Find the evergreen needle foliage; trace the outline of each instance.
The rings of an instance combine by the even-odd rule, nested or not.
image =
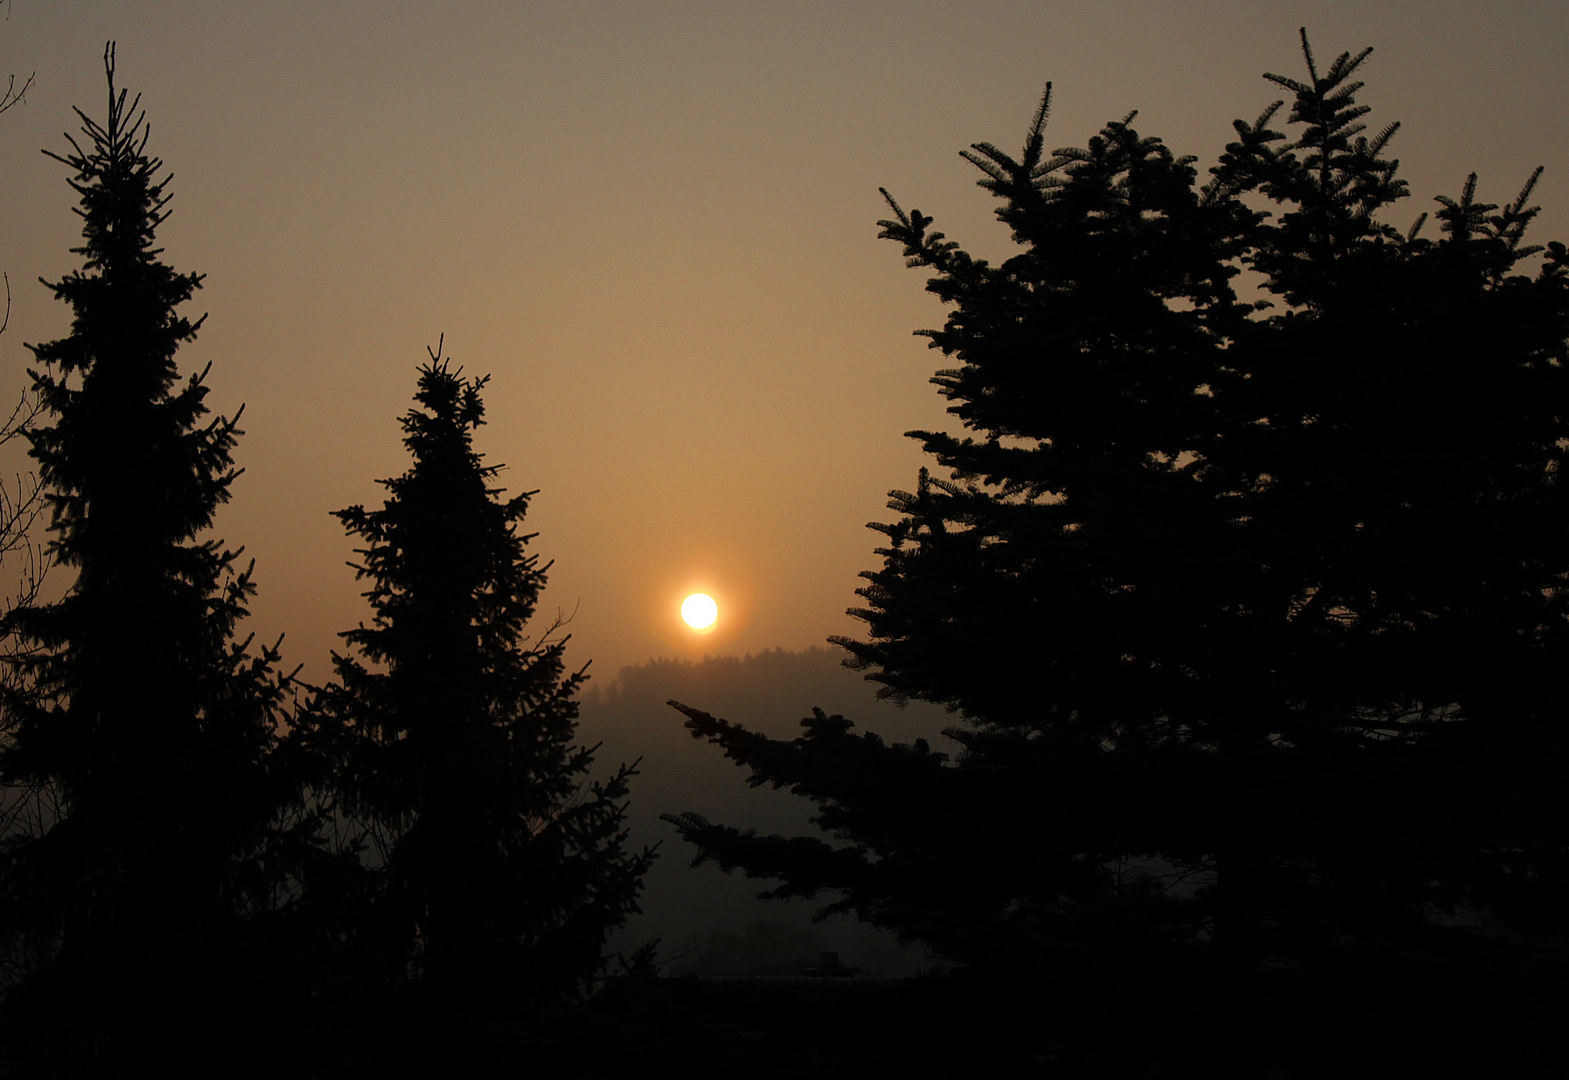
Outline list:
[[[623,766],[606,782],[588,780],[595,748],[572,745],[584,668],[567,674],[559,620],[532,639],[525,634],[548,573],[519,530],[533,491],[502,498],[494,480],[501,466],[483,464],[471,438],[483,421],[482,379],[465,379],[436,353],[420,370],[416,403],[402,421],[412,465],[403,476],[381,482],[390,494],[379,510],[353,506],[336,514],[351,534],[364,540],[357,574],[368,581],[373,621],[343,635],[354,652],[334,657],[340,683],[324,692],[322,709],[338,726],[343,807],[366,825],[380,875],[365,940],[392,985],[410,980],[439,1001],[483,1003],[488,1010],[515,1000],[547,1001],[578,992],[600,971],[603,940],[635,907],[650,852],[625,851],[624,807],[635,765]]]
[[[243,916],[269,904],[270,882],[257,863],[288,790],[269,764],[287,681],[275,672],[276,649],[252,650],[234,634],[254,590],[250,568],[208,531],[238,472],[232,461],[238,418],[208,417],[206,371],[182,379],[174,355],[201,325],[178,313],[202,281],[162,263],[154,232],[169,214],[168,178],[146,150],[149,132],[137,100],[115,88],[113,45],[105,53],[110,106],[102,124],[79,111],[85,139],[57,158],[73,171],[84,235],[83,268],[48,286],[74,315],[68,337],[32,347],[39,366],[30,373],[45,415],[28,433],[50,509],[50,556],[76,576],[63,599],[13,610],[3,627],[23,643],[6,686],[4,739],[0,763],[14,815],[0,852],[0,927],[5,933],[11,1049],[37,1044],[63,1070],[124,1058],[127,1038],[158,1042],[157,1026],[182,1012],[199,1029],[212,1020],[211,1009],[247,977],[237,950]],[[243,1015],[243,996],[221,1006]]]
[[[1458,199],[1439,199],[1437,238],[1395,229],[1383,217],[1407,191],[1386,151],[1396,126],[1367,135],[1355,75],[1369,52],[1342,55],[1322,73],[1303,35],[1306,80],[1266,76],[1291,94],[1290,136],[1272,129],[1282,102],[1246,124],[1202,188],[1190,163],[1120,119],[1079,149],[1045,150],[1049,87],[1017,158],[985,143],[967,152],[1019,250],[999,266],[974,258],[894,200],[883,229],[951,310],[942,329],[922,332],[954,364],[933,378],[962,432],[912,432],[945,472],[892,495],[881,568],[864,574],[866,639],[836,639],[887,695],[943,703],[958,713],[956,758],[883,743],[819,712],[794,742],[775,742],[683,705],[693,735],[713,741],[761,782],[787,787],[821,804],[819,824],[840,841],[757,836],[686,814],[670,818],[706,859],[780,882],[775,895],[838,894],[837,904],[971,965],[1017,966],[1084,947],[1148,956],[1197,952],[1235,973],[1338,956],[1348,947],[1413,949],[1446,940],[1432,920],[1440,911],[1491,911],[1520,927],[1562,927],[1566,861],[1562,676],[1569,654],[1569,506],[1560,472],[1569,438],[1569,260],[1562,245],[1524,246],[1533,178],[1506,207],[1478,202],[1473,175]],[[1263,282],[1258,300],[1237,295],[1241,270]]]

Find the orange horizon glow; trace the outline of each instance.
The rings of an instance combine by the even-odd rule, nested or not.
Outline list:
[[[467,373],[492,376],[475,446],[509,494],[537,490],[523,526],[550,577],[538,611],[574,613],[567,661],[609,676],[658,656],[805,649],[868,629],[854,615],[863,573],[880,568],[889,490],[912,490],[929,459],[905,431],[963,431],[928,379],[948,363],[912,332],[944,323],[945,309],[879,231],[883,186],[975,256],[1001,262],[1017,252],[960,151],[981,139],[1016,148],[1048,79],[1055,84],[1048,144],[1074,147],[1137,108],[1136,129],[1196,158],[1201,181],[1245,119],[1281,95],[1262,73],[1295,69],[1304,24],[1321,58],[1373,46],[1363,92],[1374,128],[1400,120],[1394,151],[1412,193],[1393,218],[1400,229],[1478,171],[1478,199],[1505,205],[1540,164],[1532,241],[1569,240],[1569,113],[1558,105],[1569,5],[1472,5],[1432,0],[1418,20],[1398,5],[1272,5],[940,4],[913,0],[897,35],[881,5],[748,5],[630,0],[612,5],[200,5],[16,3],[0,30],[0,79],[37,72],[24,104],[0,114],[0,164],[6,179],[0,262],[10,281],[10,322],[0,340],[0,400],[13,405],[30,385],[27,344],[69,334],[70,312],[43,285],[79,268],[81,235],[67,168],[39,151],[68,152],[78,107],[102,119],[104,42],[117,40],[118,82],[141,99],[174,196],[156,241],[174,270],[207,275],[184,315],[209,318],[175,357],[183,378],[211,364],[209,407],[226,416],[246,406],[235,461],[242,471],[211,535],[257,560],[247,633],[282,643],[283,665],[320,684],[331,679],[339,635],[368,617],[351,541],[333,512],[386,498],[377,481],[408,468],[401,427],[426,347],[440,340]],[[724,610],[706,631],[677,617],[692,592],[711,594]],[[0,448],[0,476],[33,471],[24,439]],[[909,56],[941,56],[939,75]]]

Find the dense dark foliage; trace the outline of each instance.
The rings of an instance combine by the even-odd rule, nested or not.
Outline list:
[[[1272,129],[1280,104],[1245,124],[1202,189],[1190,164],[1119,120],[1081,149],[1044,151],[1045,100],[1016,159],[985,143],[968,151],[1020,251],[998,266],[970,257],[915,210],[881,223],[952,311],[931,344],[958,363],[934,378],[964,433],[913,432],[948,475],[893,494],[882,567],[865,575],[867,639],[838,641],[891,696],[943,703],[959,713],[957,757],[883,743],[819,712],[794,742],[770,741],[684,705],[693,735],[715,741],[759,782],[788,787],[820,804],[819,824],[843,843],[754,835],[688,815],[671,818],[706,859],[778,882],[777,895],[839,894],[836,905],[990,970],[1061,961],[1066,949],[1139,956],[1213,956],[1224,970],[1340,962],[1355,949],[1459,949],[1435,915],[1494,913],[1523,928],[1561,926],[1565,857],[1561,672],[1569,655],[1569,508],[1559,476],[1569,432],[1569,279],[1563,245],[1523,246],[1533,178],[1508,207],[1478,203],[1473,176],[1458,199],[1439,199],[1436,238],[1386,225],[1382,216],[1406,191],[1385,151],[1396,127],[1365,135],[1355,73],[1367,54],[1343,55],[1321,73],[1303,38],[1308,80],[1266,76],[1292,94],[1291,138]],[[1261,299],[1238,297],[1242,272],[1260,284]]]
[[[888,698],[948,706],[957,754],[885,742],[817,709],[794,741],[773,739],[683,705],[689,728],[767,783],[810,798],[833,841],[748,833],[689,814],[667,816],[707,859],[930,945],[953,970],[904,982],[820,976],[731,985],[653,977],[651,945],[603,983],[605,938],[633,911],[653,852],[627,849],[626,799],[636,763],[591,781],[595,748],[575,744],[583,669],[568,672],[560,620],[529,635],[547,572],[520,531],[532,491],[506,497],[473,445],[485,387],[432,352],[402,430],[412,461],[379,509],[344,509],[372,610],[309,709],[289,712],[276,652],[235,638],[254,584],[210,527],[233,482],[237,418],[209,417],[205,372],[182,379],[174,356],[200,326],[178,313],[202,281],[164,265],[154,239],[170,199],[136,102],[116,88],[109,49],[109,116],[66,156],[84,225],[83,268],[48,286],[74,313],[69,336],[34,348],[40,421],[26,426],[51,518],[50,557],[76,576],[56,603],[25,597],[3,617],[0,687],[0,1074],[415,1075],[561,1069],[596,1075],[649,1066],[765,1077],[933,1069],[1099,1075],[1319,1073],[1345,1070],[1514,1072],[1537,1058],[1567,995],[1561,954],[1541,946],[1569,910],[1561,673],[1569,656],[1569,509],[1560,475],[1569,441],[1569,251],[1525,245],[1534,178],[1507,207],[1477,202],[1475,178],[1405,232],[1384,221],[1406,188],[1385,152],[1396,127],[1368,136],[1351,54],[1320,72],[1303,36],[1308,80],[1266,76],[1293,96],[1283,134],[1276,104],[1237,131],[1209,181],[1124,117],[1079,149],[1045,151],[1049,88],[1017,159],[986,143],[968,151],[1019,250],[998,266],[972,257],[894,201],[882,228],[952,310],[931,344],[956,363],[934,379],[962,430],[913,433],[945,473],[893,495],[881,567],[864,575],[866,639],[837,639]]]
[[[604,938],[634,907],[650,854],[624,851],[623,816],[632,766],[592,783],[593,749],[573,745],[577,694],[586,674],[563,672],[564,636],[524,636],[546,576],[519,529],[531,492],[503,499],[470,440],[482,420],[481,380],[466,380],[433,355],[404,428],[414,462],[378,511],[353,506],[338,516],[367,545],[360,553],[375,620],[345,635],[353,649],[309,710],[284,710],[291,680],[276,673],[277,648],[254,651],[234,634],[255,586],[210,527],[233,482],[237,418],[208,417],[205,372],[182,380],[174,356],[200,326],[178,313],[202,281],[168,268],[154,242],[170,198],[136,101],[115,88],[111,47],[107,122],[81,117],[87,138],[66,157],[81,204],[84,268],[50,286],[74,311],[70,336],[35,348],[34,388],[45,414],[27,430],[51,514],[51,556],[76,577],[57,603],[17,605],[0,628],[17,643],[4,680],[4,835],[0,849],[1,1069],[8,1075],[108,1075],[156,1060],[165,1072],[271,1073],[301,1065],[352,1074],[372,1060],[384,1071],[445,1054],[485,1059],[523,1012],[576,998],[601,975]]]
[[[234,635],[254,587],[236,552],[206,534],[237,473],[231,459],[239,418],[207,418],[205,371],[182,380],[174,356],[200,325],[177,313],[201,282],[162,263],[154,237],[170,198],[136,101],[114,88],[113,51],[108,52],[109,112],[103,125],[81,114],[86,141],[58,159],[72,169],[84,228],[83,267],[49,286],[74,314],[70,336],[32,348],[40,366],[31,374],[46,417],[27,432],[50,508],[51,558],[76,574],[64,598],[11,611],[4,628],[21,642],[6,689],[4,742],[0,757],[11,817],[0,855],[0,920],[10,983],[4,1000],[9,1050],[36,1045],[45,1069],[89,1069],[122,1059],[133,1041],[161,1042],[148,1002],[201,1031],[215,1002],[246,977],[239,959],[244,918],[269,906],[272,883],[258,867],[289,786],[269,767],[286,681],[274,671],[275,650],[252,651]],[[243,1017],[244,993],[224,1006]]]
[[[493,482],[501,466],[485,465],[472,446],[473,431],[483,422],[482,379],[465,379],[435,354],[419,374],[418,405],[403,418],[404,441],[414,461],[406,474],[383,482],[390,495],[379,510],[354,506],[336,515],[367,546],[358,552],[374,620],[344,635],[355,653],[335,657],[339,685],[327,689],[320,703],[339,753],[336,785],[347,813],[366,825],[377,881],[357,935],[390,985],[410,981],[428,996],[449,1003],[551,1001],[580,992],[599,971],[604,938],[634,907],[650,854],[625,851],[624,809],[634,766],[623,766],[606,782],[588,780],[594,748],[573,745],[582,670],[566,674],[559,624],[526,636],[547,573],[519,531],[532,491],[503,498]]]

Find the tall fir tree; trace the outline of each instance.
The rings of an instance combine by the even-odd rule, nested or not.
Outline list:
[[[1259,320],[1233,347],[1222,393],[1237,419],[1207,462],[1218,499],[1234,508],[1232,685],[1216,689],[1195,734],[1207,744],[1231,746],[1237,774],[1253,773],[1258,813],[1225,824],[1236,848],[1255,852],[1238,867],[1248,910],[1236,914],[1262,934],[1250,952],[1282,952],[1280,908],[1289,903],[1316,916],[1291,928],[1318,938],[1407,936],[1433,908],[1489,908],[1523,927],[1546,928],[1565,899],[1565,804],[1553,774],[1565,765],[1559,672],[1569,654],[1569,490],[1560,482],[1569,435],[1569,269],[1563,244],[1525,245],[1539,167],[1508,206],[1479,203],[1474,172],[1457,198],[1437,197],[1438,236],[1424,239],[1425,213],[1403,232],[1385,219],[1407,190],[1386,150],[1400,125],[1367,133],[1356,74],[1372,50],[1342,55],[1322,71],[1302,33],[1307,80],[1265,76],[1290,93],[1295,139],[1270,129],[1279,101],[1251,124],[1239,121],[1212,188],[1262,194],[1279,210],[1259,223],[1247,257],[1283,310]]]
[[[844,906],[964,961],[1017,963],[1023,947],[1211,945],[1224,970],[1247,974],[1266,959],[1321,960],[1349,941],[1381,948],[1433,940],[1435,909],[1489,906],[1523,922],[1561,922],[1565,859],[1561,670],[1568,655],[1569,506],[1559,477],[1569,434],[1569,282],[1563,245],[1549,245],[1539,272],[1521,273],[1531,184],[1507,207],[1442,198],[1436,241],[1381,222],[1405,189],[1384,151],[1396,128],[1365,136],[1354,76],[1367,52],[1319,69],[1303,35],[1308,81],[1267,76],[1293,95],[1294,141],[1269,128],[1281,104],[1245,124],[1203,190],[1189,167],[1117,122],[1083,149],[1043,153],[1044,102],[1018,160],[983,143],[969,152],[1021,252],[996,267],[966,255],[916,210],[882,223],[952,311],[931,344],[960,363],[933,379],[968,433],[912,432],[950,475],[893,495],[882,568],[865,574],[867,640],[839,640],[889,695],[945,703],[959,713],[957,760],[856,735],[844,719],[815,716],[794,743],[773,742],[688,707],[688,727],[752,770],[752,782],[788,786],[822,804],[819,823],[849,844],[751,835],[686,814],[671,818],[707,859],[781,882],[779,896],[838,890]],[[1242,302],[1229,284],[1241,266],[1257,272],[1270,299]]]
[[[1124,854],[1162,849],[1131,832],[1158,796],[1137,770],[1141,751],[1159,744],[1175,672],[1135,673],[1180,606],[1203,604],[1214,526],[1193,461],[1215,425],[1216,403],[1206,389],[1226,343],[1249,313],[1230,285],[1250,212],[1236,200],[1207,200],[1196,188],[1193,164],[1133,128],[1133,115],[1109,124],[1084,149],[1046,150],[1049,86],[1017,159],[986,143],[964,154],[985,174],[980,184],[1005,202],[998,214],[1024,251],[998,266],[970,257],[915,210],[880,223],[913,265],[937,271],[927,288],[956,309],[932,345],[964,362],[933,379],[973,438],[914,431],[953,479],[921,475],[915,492],[893,492],[883,569],[865,574],[869,643],[838,639],[891,697],[946,703],[968,722],[949,733],[963,749],[956,769],[925,745],[885,747],[874,735],[855,736],[844,718],[815,715],[794,745],[768,742],[695,710],[686,710],[693,734],[716,740],[761,783],[788,784],[823,804],[819,825],[855,843],[835,850],[823,841],[755,837],[687,816],[672,819],[709,859],[784,880],[778,896],[839,890],[839,905],[965,963],[1006,965],[1024,953],[1090,937],[1105,944],[1123,933],[1118,867]]]
[[[129,1053],[127,1039],[157,1044],[171,1026],[206,1023],[243,968],[235,951],[242,917],[265,903],[269,886],[256,861],[286,792],[268,765],[287,682],[275,672],[276,650],[251,651],[235,634],[254,588],[249,567],[208,531],[238,472],[232,461],[238,418],[208,417],[206,370],[182,380],[174,356],[200,326],[177,311],[201,284],[201,276],[177,272],[161,261],[154,234],[169,214],[169,178],[146,152],[148,129],[137,99],[116,88],[113,44],[104,54],[109,89],[108,116],[101,124],[78,110],[86,139],[55,159],[72,168],[84,231],[83,267],[48,287],[73,310],[70,335],[32,348],[39,365],[31,374],[46,416],[27,433],[51,510],[50,555],[76,577],[61,600],[13,610],[4,626],[27,646],[8,660],[20,677],[7,688],[1,769],[8,787],[49,799],[40,831],[6,837],[0,859],[0,924],[25,976],[6,996],[11,1050],[29,1041],[83,1069]],[[221,1007],[244,1012],[239,998]]]
[[[373,622],[343,634],[354,652],[334,657],[339,680],[322,698],[323,714],[340,723],[343,805],[367,827],[382,877],[364,940],[393,986],[409,983],[439,1004],[496,1007],[521,1001],[544,1002],[575,994],[599,971],[605,938],[635,907],[650,854],[626,851],[623,815],[634,766],[622,766],[607,782],[589,780],[595,748],[574,745],[578,694],[587,668],[567,674],[557,623],[532,639],[526,633],[549,569],[525,549],[532,536],[519,533],[533,491],[504,498],[493,483],[502,466],[485,464],[472,445],[473,431],[483,423],[482,379],[466,379],[435,351],[420,370],[416,406],[401,421],[413,465],[403,476],[381,482],[390,493],[380,510],[354,506],[336,514],[351,534],[365,540],[357,573],[369,581]]]

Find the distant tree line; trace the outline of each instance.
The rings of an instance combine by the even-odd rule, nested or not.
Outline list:
[[[73,312],[69,336],[33,347],[39,416],[25,428],[48,506],[50,558],[75,576],[60,600],[28,598],[8,612],[0,760],[7,807],[0,847],[0,1056],[8,1075],[117,1075],[121,1070],[206,1075],[299,1068],[314,1024],[340,1017],[339,1047],[396,1038],[407,1023],[461,1042],[467,1025],[581,996],[601,972],[604,937],[633,909],[649,854],[624,850],[622,818],[632,766],[591,781],[592,750],[572,744],[582,669],[567,674],[559,625],[527,633],[546,574],[520,528],[531,492],[505,498],[471,440],[483,419],[482,386],[432,351],[403,427],[412,463],[378,510],[355,506],[337,515],[365,545],[357,554],[373,618],[349,632],[331,685],[311,688],[279,668],[279,649],[237,635],[256,585],[240,551],[211,535],[215,511],[230,497],[239,418],[210,415],[206,370],[182,377],[174,356],[201,326],[180,312],[203,280],[165,265],[155,239],[171,197],[137,99],[116,88],[113,45],[104,54],[110,97],[102,122],[78,110],[84,136],[55,158],[70,168],[83,224],[82,267],[48,286]]]

